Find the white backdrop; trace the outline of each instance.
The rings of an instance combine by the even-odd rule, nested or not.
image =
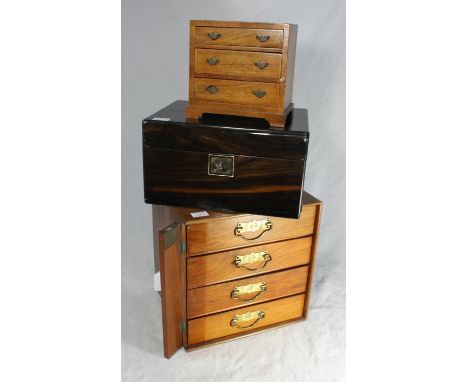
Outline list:
[[[123,381],[229,380],[302,381],[344,381],[345,325],[345,7],[345,0],[276,1],[256,0],[217,1],[211,0],[187,1],[123,0],[122,5],[122,351]],[[190,353],[179,351],[167,362],[163,357],[160,298],[153,290],[153,272],[151,207],[143,202],[141,147],[141,120],[147,116],[177,99],[188,99],[189,19],[278,22],[291,22],[299,25],[293,99],[296,106],[309,109],[310,140],[305,185],[306,190],[324,202],[324,209],[309,320],[303,323]]]

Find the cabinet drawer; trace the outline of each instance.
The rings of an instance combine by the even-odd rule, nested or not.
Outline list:
[[[195,27],[195,44],[202,44],[236,46],[262,47],[265,48],[282,48],[283,44],[283,30],[277,30],[257,29],[237,28],[214,27]]]
[[[277,82],[280,79],[282,55],[274,53],[248,52],[209,49],[195,49],[195,74],[220,75],[234,77],[241,77],[245,79],[250,80]]]
[[[250,277],[245,279],[193,289],[187,290],[187,314],[188,318],[214,313],[243,306],[251,305],[259,302],[271,300],[296,294],[305,292],[309,266],[301,267],[254,277]]]
[[[316,210],[316,205],[304,205],[301,215],[299,219],[293,219],[273,217],[269,217],[258,215],[243,215],[211,221],[202,222],[187,226],[187,252],[188,256],[220,251],[239,247],[251,246],[261,243],[276,241],[310,235],[314,232],[314,226]]]
[[[311,251],[312,237],[308,236],[303,238],[283,241],[240,249],[207,255],[191,257],[187,259],[187,288],[190,289],[211,284],[238,279],[297,266],[309,264]],[[260,254],[267,253],[263,255],[260,255],[258,261],[251,257],[250,260],[245,256],[253,253]],[[238,256],[243,260],[236,265],[235,261]]]
[[[226,80],[203,78],[194,78],[194,99],[198,101],[204,101],[247,105],[267,107],[276,107],[279,95],[279,85],[275,83]]]
[[[299,318],[303,315],[304,299],[304,294],[301,294],[265,303],[257,304],[247,307],[213,315],[199,318],[188,321],[188,343],[189,345],[227,336],[240,333],[288,320]]]

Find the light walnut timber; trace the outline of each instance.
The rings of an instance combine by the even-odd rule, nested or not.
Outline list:
[[[294,74],[294,58],[297,35],[297,25],[291,24],[211,21],[201,20],[191,20],[190,26],[189,103],[186,110],[186,116],[190,119],[198,119],[203,113],[234,115],[261,118],[266,119],[273,127],[284,127],[288,115],[292,109],[292,85]],[[232,82],[216,83],[213,79],[230,80]],[[200,78],[210,78],[214,81],[199,81]],[[259,88],[259,82],[265,82],[264,89]],[[275,83],[276,87],[267,86],[267,83]]]
[[[209,340],[243,332],[245,333],[252,329],[263,327],[283,321],[300,317],[302,316],[304,304],[304,294],[293,296],[265,303],[258,304],[238,309],[194,319],[188,321],[188,344],[202,343]],[[257,311],[263,310],[266,315],[250,328],[242,329],[230,325],[231,318],[238,314],[243,314],[247,312]],[[245,325],[253,324],[254,320]]]
[[[304,191],[302,213],[300,219],[275,218],[258,215],[225,213],[217,211],[207,211],[207,215],[197,218],[196,209],[153,205],[154,232],[158,239],[155,243],[155,265],[161,264],[164,354],[167,359],[181,346],[187,350],[222,342],[306,319],[312,284],[322,203]],[[234,229],[238,222],[262,221],[268,218],[274,226],[257,239],[245,240],[234,235]],[[259,257],[250,255],[267,252],[270,257]],[[240,256],[245,262],[235,263]],[[245,235],[256,235],[251,230]]]
[[[216,253],[209,255],[191,257],[187,259],[187,271],[188,275],[187,284],[188,289],[199,287],[205,285],[209,285],[220,282],[243,278],[251,276],[308,264],[310,260],[310,250],[312,243],[312,235],[308,237],[258,245],[249,247]],[[252,266],[258,268],[257,270],[249,270],[243,267],[236,267],[233,263],[236,256],[242,256],[254,252],[267,252],[270,256],[271,260],[265,264],[257,263]]]
[[[261,275],[224,283],[187,290],[187,318],[191,318],[203,315],[215,313],[225,310],[236,308],[242,306],[246,306],[291,295],[305,292],[308,273],[308,266],[304,266],[278,272]],[[264,287],[264,291],[253,291],[249,293],[239,295],[237,298],[233,298],[232,294],[235,287],[240,287],[259,283],[263,283]]]

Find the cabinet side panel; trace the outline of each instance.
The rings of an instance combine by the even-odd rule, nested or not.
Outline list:
[[[287,51],[283,54],[287,56],[286,85],[284,99],[284,108],[287,108],[290,103],[292,103],[293,86],[296,49],[297,33],[297,25],[291,24],[289,27],[289,34],[287,44]]]
[[[311,249],[311,253],[309,269],[309,273],[307,285],[306,294],[304,304],[304,317],[307,318],[308,314],[308,309],[310,301],[312,289],[316,258],[317,252],[316,254],[319,235],[320,228],[320,224],[322,209],[323,206],[321,202],[317,206],[317,212],[315,216],[315,220],[313,237]]]

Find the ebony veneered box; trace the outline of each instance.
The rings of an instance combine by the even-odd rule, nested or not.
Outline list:
[[[143,120],[143,153],[145,202],[152,204],[192,207],[196,208],[295,218],[300,217],[303,185],[309,137],[307,110],[294,108],[284,128],[273,128],[263,119],[233,116],[206,114],[199,120],[186,119],[185,112],[187,101],[176,101],[163,109]]]

